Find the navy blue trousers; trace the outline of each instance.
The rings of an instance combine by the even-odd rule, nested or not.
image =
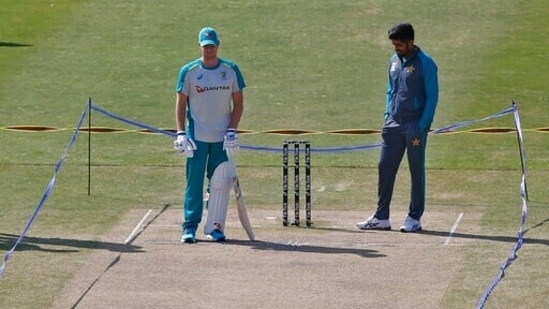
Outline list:
[[[382,129],[382,138],[383,142],[378,167],[378,202],[375,217],[381,220],[389,219],[390,215],[390,205],[393,193],[396,176],[405,152],[406,151],[411,179],[411,192],[409,210],[408,215],[414,219],[419,220],[423,214],[425,206],[425,154],[427,138],[427,133],[420,133],[418,127],[417,121],[405,122],[400,123],[389,117]]]

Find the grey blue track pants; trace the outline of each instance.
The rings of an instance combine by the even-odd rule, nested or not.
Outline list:
[[[378,181],[378,202],[375,217],[381,220],[389,219],[390,215],[390,203],[392,198],[396,176],[404,154],[406,151],[411,178],[411,195],[408,215],[414,219],[419,220],[423,214],[425,206],[425,154],[427,138],[427,133],[420,133],[418,127],[418,121],[403,122],[399,123],[390,117],[382,128],[382,138],[383,140],[378,169],[379,176]]]

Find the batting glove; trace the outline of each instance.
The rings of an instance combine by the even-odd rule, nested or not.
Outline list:
[[[174,146],[175,150],[184,154],[187,158],[191,158],[194,156],[194,152],[197,148],[196,144],[195,143],[192,139],[187,137],[186,133],[184,132],[179,131],[177,134],[177,138],[174,142]]]
[[[224,141],[223,148],[227,153],[230,156],[234,156],[234,154],[238,151],[240,147],[236,131],[237,130],[233,128],[229,128],[226,133],[224,137]]]

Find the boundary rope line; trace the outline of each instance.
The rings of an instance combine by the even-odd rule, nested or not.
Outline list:
[[[527,203],[528,197],[526,182],[526,166],[525,162],[526,154],[524,148],[522,130],[517,106],[513,100],[512,106],[499,112],[481,119],[458,122],[438,129],[433,130],[428,134],[444,134],[455,131],[457,129],[491,119],[498,118],[511,113],[514,115],[516,129],[518,140],[522,171],[522,175],[519,189],[522,202],[521,215],[521,222],[517,233],[518,239],[509,256],[500,267],[500,272],[492,282],[488,286],[477,304],[477,309],[482,309],[494,289],[497,285],[505,276],[505,271],[513,262],[518,257],[517,252],[521,248],[524,241],[524,227],[526,223],[528,211]],[[157,133],[174,138],[177,134],[171,131],[160,129],[134,120],[128,119],[110,112],[92,104],[90,98],[79,119],[76,127],[67,146],[60,159],[56,164],[53,172],[53,176],[47,185],[37,205],[12,248],[4,254],[2,265],[0,267],[0,278],[5,270],[7,263],[31,227],[48,198],[52,192],[59,172],[62,167],[65,160],[75,143],[78,133],[83,131],[81,127],[87,114],[91,124],[91,110],[134,126],[144,129],[153,133]],[[353,151],[369,149],[380,147],[382,144],[372,144],[368,145],[360,145],[341,147],[315,148],[311,148],[311,151],[322,152],[338,152]],[[281,148],[276,147],[245,145],[241,145],[243,149],[262,151],[281,151]],[[90,129],[88,135],[92,133]],[[90,124],[88,128],[92,128]]]

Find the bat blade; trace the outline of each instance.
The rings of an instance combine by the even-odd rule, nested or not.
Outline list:
[[[241,224],[245,230],[248,236],[251,241],[255,240],[255,236],[253,231],[251,225],[248,215],[244,199],[242,195],[238,177],[234,177],[233,182],[233,186],[235,194],[239,219]]]

